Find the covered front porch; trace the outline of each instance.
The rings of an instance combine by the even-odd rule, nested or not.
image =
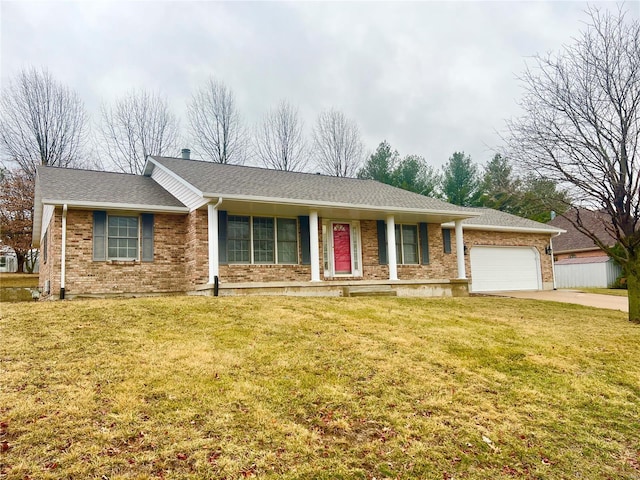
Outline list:
[[[385,289],[401,296],[458,296],[468,294],[465,265],[462,220],[469,217],[468,212],[432,211],[413,209],[385,209],[330,207],[311,208],[307,205],[297,205],[216,198],[206,205],[208,281],[192,286],[190,293],[212,295],[244,295],[251,294],[344,296],[356,288]],[[294,248],[279,240],[280,224],[294,228],[297,243]],[[258,250],[266,224],[277,234],[267,250]],[[240,228],[247,232],[242,262],[236,253]],[[295,261],[281,261],[280,246],[288,248],[287,255],[295,248]],[[441,229],[444,222],[453,222],[456,229]]]

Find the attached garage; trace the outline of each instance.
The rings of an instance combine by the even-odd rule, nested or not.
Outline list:
[[[482,292],[518,290],[537,290],[542,289],[540,259],[538,251],[533,247],[483,246],[475,246],[470,249],[471,292]]]

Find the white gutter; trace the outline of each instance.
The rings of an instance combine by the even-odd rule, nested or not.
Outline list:
[[[67,215],[67,211],[68,209],[67,204],[64,204],[62,214],[62,229],[61,252],[61,269],[60,292],[60,298],[61,300],[65,298],[65,290],[66,268],[66,237]]]
[[[385,206],[383,205],[377,206],[366,204],[357,204],[291,199],[278,198],[258,196],[236,195],[223,195],[227,201],[232,200],[270,204],[285,205],[290,205],[304,207],[318,207],[348,209],[354,209],[368,211],[383,212],[406,213],[441,215],[463,219],[481,216],[481,213],[469,211],[444,210],[410,207]],[[204,196],[210,198],[217,198],[219,195],[205,193]]]
[[[189,213],[189,209],[186,207],[170,206],[141,204],[117,203],[105,202],[81,201],[74,201],[55,199],[42,199],[41,204],[60,205],[67,205],[74,208],[102,209],[107,210],[140,210],[149,212],[166,213]]]
[[[218,234],[219,230],[217,210],[223,200],[221,196],[215,205],[211,204],[208,204],[208,248],[209,284],[214,284],[216,279],[219,275],[219,249]]]
[[[548,229],[532,227],[521,227],[497,225],[462,224],[463,230],[480,230],[484,231],[507,232],[530,233],[553,234],[556,236],[567,231],[566,230],[558,229]],[[442,228],[454,228],[454,222],[448,222],[441,225]]]

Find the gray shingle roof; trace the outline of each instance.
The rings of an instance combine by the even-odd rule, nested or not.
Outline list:
[[[576,220],[576,210],[572,209],[565,213],[565,216],[559,215],[548,224],[567,231],[553,240],[554,251],[559,252],[578,250],[599,249],[591,238],[576,229],[569,219]],[[611,219],[599,212],[580,209],[580,216],[585,227],[597,235],[606,245],[611,246],[615,245],[616,240],[607,230],[606,226],[611,224]]]
[[[116,204],[144,205],[162,207],[184,207],[184,205],[150,178],[140,175],[51,167],[41,167],[37,168],[39,196],[42,200],[49,200],[80,203],[84,202]]]
[[[470,210],[446,202],[403,190],[375,181],[350,178],[341,178],[315,174],[279,171],[255,167],[219,164],[215,163],[164,157],[151,157],[157,162],[177,174],[201,192],[213,196],[232,196],[259,197],[293,201],[300,201],[349,205],[366,205],[372,207],[388,207],[402,209],[420,209],[424,210],[463,213]]]
[[[463,226],[479,228],[484,227],[498,227],[507,229],[522,230],[533,230],[548,231],[549,233],[560,232],[559,228],[514,215],[504,212],[488,208],[468,207],[469,211],[480,213],[480,215],[475,217],[466,219],[462,221]],[[454,226],[452,224],[446,226]]]

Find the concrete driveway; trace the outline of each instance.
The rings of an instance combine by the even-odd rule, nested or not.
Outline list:
[[[593,307],[617,310],[628,312],[628,298],[624,297],[609,295],[586,293],[574,290],[552,290],[550,291],[510,291],[492,292],[491,295],[515,298],[542,300],[576,304]]]

